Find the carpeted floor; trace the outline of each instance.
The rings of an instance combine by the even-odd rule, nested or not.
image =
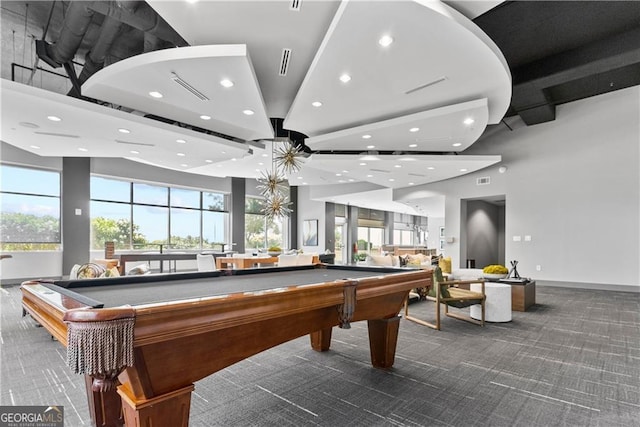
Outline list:
[[[640,294],[538,286],[536,299],[538,304],[525,313],[514,312],[512,323],[488,323],[484,328],[454,319],[444,318],[442,331],[436,331],[402,319],[394,368],[388,371],[373,369],[370,364],[366,323],[355,323],[350,330],[334,329],[331,351],[319,354],[310,349],[308,337],[303,337],[252,357],[198,382],[192,397],[190,426],[602,426],[640,426]],[[65,407],[65,427],[90,426],[83,377],[72,374],[65,364],[65,349],[29,318],[21,318],[19,287],[1,288],[1,340],[0,405],[61,405]],[[428,317],[433,315],[434,303],[419,302],[412,305],[412,314]]]

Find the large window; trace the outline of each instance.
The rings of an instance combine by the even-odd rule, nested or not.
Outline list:
[[[282,248],[284,245],[284,231],[285,225],[282,218],[269,218],[263,214],[263,199],[254,197],[246,197],[245,202],[245,250],[267,248],[276,246]]]
[[[61,241],[60,212],[60,176],[58,172],[4,165],[0,165],[0,250],[12,251],[59,250]]]
[[[370,227],[366,227],[358,226],[358,240],[357,244],[359,253],[362,252],[374,254],[380,254],[382,246],[384,242],[384,228]]]
[[[117,249],[134,249],[155,250],[167,248],[176,249],[199,249],[203,248],[220,249],[220,244],[228,241],[229,231],[229,215],[226,209],[226,197],[223,193],[205,192],[197,190],[123,181],[95,176],[91,178],[91,201],[92,249],[103,249],[105,241],[114,241]]]

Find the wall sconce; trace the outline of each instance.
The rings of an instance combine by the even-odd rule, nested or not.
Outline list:
[[[501,166],[500,168],[499,166],[498,172],[502,174],[506,172],[508,168],[505,166]]]

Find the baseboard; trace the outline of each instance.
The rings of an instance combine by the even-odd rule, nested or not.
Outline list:
[[[536,286],[561,287],[578,289],[595,290],[618,291],[636,293],[640,293],[640,285],[622,285],[612,284],[592,283],[572,282],[552,281],[536,280]]]

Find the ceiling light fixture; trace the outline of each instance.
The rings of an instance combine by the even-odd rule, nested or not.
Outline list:
[[[375,147],[375,145],[369,145],[365,148],[370,149],[376,148]]]
[[[206,159],[205,162],[208,163],[213,163],[213,161],[209,159]]]
[[[35,145],[31,145],[30,148],[36,149],[40,149],[42,147]]]
[[[318,101],[314,101],[313,103],[312,101],[312,106],[315,107],[321,107],[323,105],[322,102]]]
[[[463,144],[459,143],[455,143],[451,145],[453,145],[453,147],[459,147]]]
[[[346,74],[343,74],[339,77],[340,81],[344,83],[348,83],[351,79],[351,77],[350,75],[345,73]]]
[[[229,88],[234,86],[234,84],[231,80],[227,79],[224,79],[220,81],[220,85],[226,88]]]
[[[183,164],[185,163],[179,165],[182,167],[186,167],[184,168],[188,167],[188,164]]]
[[[179,153],[181,152],[177,153],[177,156],[183,157],[186,155],[183,153]]]
[[[140,152],[136,150],[131,150],[130,153],[133,154],[139,154]]]
[[[202,115],[199,117],[203,120],[210,120],[211,118],[210,116],[206,115]]]
[[[366,135],[362,135],[362,139],[369,139],[373,137],[369,134],[364,134]]]
[[[177,139],[176,142],[178,143],[185,144],[186,142],[186,140],[182,139]]]
[[[387,47],[392,44],[394,40],[393,39],[392,37],[388,35],[383,35],[378,41],[379,44],[383,47]]]
[[[88,152],[88,149],[86,148],[81,147],[77,149],[79,150],[78,151],[84,152]]]
[[[243,110],[243,114],[250,116],[251,115],[255,114],[253,110],[248,109],[244,109],[246,110]]]
[[[125,134],[129,134],[130,132],[130,130],[124,128],[120,128],[117,130],[121,133]]]
[[[413,133],[417,132],[421,129],[417,127],[412,127],[414,128],[410,128],[409,131]]]
[[[62,119],[60,117],[51,115],[46,117],[48,118],[47,119],[51,121],[58,122],[60,122]]]
[[[459,172],[465,172],[469,171],[465,168],[463,168],[459,170],[461,171]]]
[[[163,94],[157,91],[151,91],[148,93],[151,97],[155,98],[160,99],[158,98],[163,98]]]
[[[468,126],[474,123],[474,119],[469,117],[470,118],[466,118],[463,122],[464,124]]]
[[[411,148],[415,148],[419,145],[415,144],[410,144],[409,147]]]

